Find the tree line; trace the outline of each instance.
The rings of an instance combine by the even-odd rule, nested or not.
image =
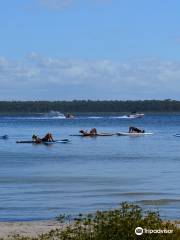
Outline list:
[[[81,112],[79,113],[95,112],[99,113],[106,112],[131,112],[135,111],[140,112],[180,112],[180,101],[168,99],[164,100],[143,100],[131,101],[133,100],[121,101],[116,100],[114,101],[100,101],[84,100],[62,101],[0,101],[0,114],[14,114],[18,113],[22,114],[41,113],[46,113],[52,110],[57,111],[61,111],[59,112],[65,113],[69,112],[74,113]]]

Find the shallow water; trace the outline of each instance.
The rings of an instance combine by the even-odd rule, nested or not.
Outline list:
[[[148,115],[141,119],[127,119],[116,116],[97,117],[93,116],[87,117],[83,116],[76,119],[62,119],[27,117],[0,117],[0,135],[7,134],[11,137],[7,140],[0,140],[0,221],[10,220],[17,221],[24,220],[49,219],[54,217],[61,213],[76,214],[80,212],[92,212],[98,209],[107,209],[117,207],[121,201],[137,202],[146,209],[152,209],[159,210],[161,214],[164,218],[175,219],[179,219],[180,213],[180,190],[179,186],[180,178],[180,138],[174,137],[174,133],[180,133],[180,115]],[[140,137],[121,137],[117,136],[92,138],[70,137],[69,134],[77,134],[80,128],[88,129],[95,127],[101,132],[111,132],[126,131],[130,125],[146,129],[147,132],[153,132],[155,135]],[[52,132],[56,139],[67,138],[71,139],[71,143],[67,144],[54,144],[49,146],[43,145],[21,144],[16,144],[16,140],[30,140],[31,135],[35,133],[42,136],[48,131]]]

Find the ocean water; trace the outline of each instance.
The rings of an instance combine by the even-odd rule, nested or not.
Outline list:
[[[180,219],[180,138],[173,136],[175,134],[180,132],[180,115],[176,114],[172,114],[164,115],[148,115],[140,119],[128,119],[117,116],[104,116],[99,117],[95,116],[80,116],[75,119],[69,119],[25,117],[20,116],[14,117],[0,117],[0,135],[8,134],[10,139],[4,140],[0,139],[0,221],[11,221],[32,220],[51,219],[63,213],[74,215],[80,213],[86,213],[93,212],[98,209],[103,210],[118,207],[122,201],[134,202],[139,204],[147,210],[158,210],[163,218],[168,219]],[[68,135],[78,133],[79,129],[89,129],[95,126],[99,132],[110,132],[127,131],[129,126],[136,126],[144,129],[148,132],[153,132],[154,134],[150,136],[136,137],[122,137],[118,136],[89,138],[73,137]],[[52,132],[55,139],[69,138],[72,142],[68,144],[37,145],[29,144],[16,144],[16,140],[30,140],[33,133],[42,136],[47,132]]]

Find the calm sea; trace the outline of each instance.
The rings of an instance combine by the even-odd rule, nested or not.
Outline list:
[[[180,131],[180,115],[171,114],[173,115],[148,115],[141,119],[126,119],[113,116],[96,117],[96,116],[79,117],[76,119],[65,119],[26,117],[0,117],[0,135],[9,134],[9,140],[0,140],[0,221],[10,221],[51,219],[62,213],[72,214],[92,212],[98,209],[108,209],[116,207],[123,201],[136,202],[146,209],[158,210],[164,218],[173,219],[179,219],[180,215],[180,138],[172,136]],[[93,127],[97,128],[99,132],[110,132],[127,131],[129,126],[136,126],[144,129],[149,132],[153,132],[155,135],[140,137],[117,137],[119,136],[90,138],[71,137],[68,135],[78,133],[79,129],[89,129]],[[67,138],[71,139],[71,143],[67,144],[54,144],[50,146],[43,145],[21,144],[16,144],[16,140],[30,140],[33,133],[42,136],[47,132],[52,132],[55,139]]]

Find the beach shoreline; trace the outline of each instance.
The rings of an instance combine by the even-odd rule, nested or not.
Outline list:
[[[7,239],[15,235],[19,235],[25,237],[38,237],[38,235],[45,234],[51,231],[52,230],[56,230],[56,229],[60,230],[64,230],[69,224],[73,224],[73,220],[71,223],[62,223],[58,221],[54,220],[40,220],[38,221],[32,221],[12,222],[0,222],[0,239]],[[180,220],[174,221],[169,221],[177,226],[176,227],[180,228]]]
[[[38,235],[47,233],[51,231],[52,230],[58,229],[63,230],[69,224],[65,223],[62,223],[55,220],[42,220],[38,221],[32,221],[12,222],[0,222],[0,238],[7,239],[8,237],[12,237],[14,235],[18,235],[26,237],[37,237]]]

